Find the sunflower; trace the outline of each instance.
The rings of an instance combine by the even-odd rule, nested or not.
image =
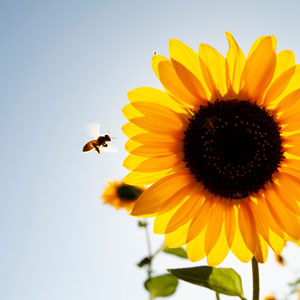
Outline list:
[[[123,164],[130,172],[123,180],[129,184],[153,184],[139,198],[132,212],[132,216],[155,217],[154,233],[165,234],[165,242],[168,247],[186,246],[188,256],[191,261],[197,261],[207,257],[207,263],[212,266],[220,265],[230,250],[241,262],[249,262],[254,256],[260,264],[267,260],[269,245],[277,255],[283,250],[285,240],[297,241],[300,237],[299,209],[300,193],[300,132],[300,100],[300,65],[295,65],[294,53],[287,49],[276,54],[276,40],[274,36],[262,36],[255,41],[246,57],[231,34],[225,33],[230,47],[225,58],[216,50],[207,44],[199,45],[199,55],[183,43],[173,38],[169,43],[170,59],[156,54],[152,59],[152,66],[165,91],[147,87],[134,89],[127,94],[130,102],[122,110],[129,122],[122,127],[129,139],[125,146],[129,154]]]
[[[117,209],[124,208],[127,210],[125,211],[131,211],[135,204],[138,198],[145,189],[146,188],[134,186],[126,184],[122,181],[109,181],[107,186],[104,191],[102,195],[102,198],[104,202],[113,206]]]

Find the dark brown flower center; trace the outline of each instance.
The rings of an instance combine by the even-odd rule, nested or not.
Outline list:
[[[203,183],[204,187],[214,195],[224,197],[230,199],[238,199],[246,197],[257,192],[264,187],[267,183],[272,181],[272,175],[277,170],[284,157],[279,125],[271,114],[265,108],[247,100],[235,100],[218,100],[213,103],[209,103],[205,106],[201,106],[191,119],[189,125],[184,134],[184,160],[191,173],[198,181]]]
[[[134,201],[139,197],[142,192],[142,190],[134,186],[123,184],[119,187],[118,186],[117,192],[118,196],[121,200],[131,202],[129,201]]]

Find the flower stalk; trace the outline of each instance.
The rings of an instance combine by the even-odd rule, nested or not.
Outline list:
[[[252,263],[252,269],[253,287],[253,300],[259,300],[259,269],[257,260],[253,256]]]
[[[146,240],[148,252],[149,263],[147,265],[147,269],[148,279],[151,279],[152,271],[152,257],[153,259],[151,244],[149,231],[148,227],[148,223],[146,222],[144,222],[145,226],[143,227],[145,228]],[[153,300],[153,297],[150,291],[149,292],[149,300]]]

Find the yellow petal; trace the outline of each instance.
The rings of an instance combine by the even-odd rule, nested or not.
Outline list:
[[[281,183],[284,185],[280,187],[276,185],[273,185],[273,189],[270,189],[269,193],[272,198],[277,200],[272,200],[275,201],[281,201],[284,205],[287,208],[293,213],[299,216],[300,216],[299,202],[300,200],[299,196],[300,192],[294,189],[289,186],[285,184],[288,183],[281,179]]]
[[[272,79],[274,72],[276,64],[276,55],[273,48],[272,41],[272,37],[264,37],[260,42],[255,49],[251,55],[247,58],[244,70],[242,76],[242,85],[244,82],[244,86],[242,87],[242,91],[246,98],[253,100],[261,100],[262,96]]]
[[[290,135],[286,137],[285,136],[284,142],[291,145],[300,145],[300,133],[297,133]]]
[[[147,158],[142,157],[130,154],[129,154],[123,162],[123,166],[129,170],[133,170],[143,162],[147,160]]]
[[[193,106],[199,106],[199,98],[195,97],[185,86],[179,78],[170,60],[159,55],[155,55],[152,59],[152,65],[155,72],[162,84],[165,90],[171,95],[180,103],[184,103]]]
[[[254,254],[254,255],[256,259],[259,263],[263,263],[267,260],[268,254],[268,245],[265,241],[261,236],[258,236],[256,248]]]
[[[193,262],[199,261],[199,260],[203,259],[206,255],[205,249],[204,248],[204,244],[206,232],[205,228],[196,238],[186,244],[186,249],[189,260],[190,260]]]
[[[185,121],[182,119],[178,113],[176,113],[167,107],[159,104],[154,104],[150,102],[140,101],[136,101],[129,105],[134,107],[136,109],[144,115],[147,116],[151,116],[156,115],[160,116],[164,119],[165,118],[172,119],[174,123],[176,123],[181,128]],[[131,119],[127,117],[126,115],[127,119]],[[128,105],[125,106],[126,108]]]
[[[294,53],[290,50],[283,50],[278,53],[276,57],[276,66],[273,78],[273,81],[277,79],[280,75],[288,69],[294,66],[295,64],[295,57]]]
[[[157,115],[154,115],[150,116],[139,117],[135,118],[129,120],[137,126],[143,129],[152,133],[159,134],[174,135],[179,133],[182,132],[182,131],[179,126],[175,123],[173,119],[165,118],[160,117],[162,116]]]
[[[193,195],[199,195],[203,194],[203,186],[199,183],[194,183],[194,182],[184,187],[174,195],[164,204],[160,210],[159,214],[163,213],[184,202],[184,200],[185,200]]]
[[[188,90],[189,90],[192,95],[199,99],[198,104],[198,106],[203,105],[205,105],[207,101],[207,96],[205,91],[202,85],[194,75],[183,65],[175,60],[172,59],[172,63],[175,70],[178,76],[186,88]],[[193,105],[196,106],[196,104]]]
[[[128,104],[126,105],[122,108],[122,112],[125,117],[125,118],[129,120],[136,117],[140,117],[144,115],[140,112],[130,104]]]
[[[289,158],[285,160],[285,162],[287,166],[287,167],[295,169],[300,170],[300,160],[298,159],[293,159]]]
[[[289,111],[295,103],[296,105],[300,98],[300,89],[299,89],[297,90],[296,90],[287,95],[277,104],[276,109],[277,112],[285,111]]]
[[[247,58],[249,58],[257,48],[260,44],[267,36],[262,36],[258,38],[257,38],[253,44],[252,45],[248,54]],[[274,35],[270,35],[272,36],[268,36],[271,38],[272,42],[272,47],[275,53],[276,50],[276,43],[277,45],[276,37]]]
[[[236,218],[233,204],[228,202],[225,206],[225,231],[228,245],[231,247],[234,237],[236,224]]]
[[[154,222],[153,228],[153,232],[156,234],[165,234],[166,227],[172,217],[179,207],[178,206],[174,206],[173,208],[168,211],[163,212],[165,213],[160,213],[156,215]]]
[[[176,155],[172,155],[172,156],[148,158],[137,165],[139,166],[133,167],[133,165],[130,169],[130,165],[128,163],[127,158],[124,160],[123,165],[129,170],[139,172],[154,172],[169,169],[176,166],[181,165],[184,167],[184,164],[181,158],[180,158]]]
[[[161,208],[155,219],[153,229],[155,234],[164,234],[166,231],[167,226],[172,217],[178,209],[182,203],[186,200],[187,196],[191,190],[192,189],[192,185],[188,185],[179,190],[167,200],[166,200],[164,205]]]
[[[267,216],[270,215],[268,208],[264,209],[262,209],[252,202],[252,211],[254,212],[256,223],[257,231],[266,242],[268,242],[271,247],[274,251],[274,252],[279,253],[281,252],[284,245],[284,239],[280,237],[271,230],[272,229],[267,227],[271,224],[271,227],[278,227],[278,225],[274,221],[272,216],[271,215],[272,220],[270,223],[270,217]],[[265,201],[263,197],[258,198],[258,203],[263,202]],[[275,223],[275,225],[272,225],[272,223]],[[283,232],[282,234],[281,232],[282,236],[283,238]],[[258,251],[257,248],[256,251]]]
[[[252,258],[253,257],[253,253],[249,250],[244,241],[240,232],[239,226],[236,226],[236,229],[233,242],[231,248],[232,253],[241,261],[245,263],[249,262]]]
[[[192,74],[191,78],[191,82],[192,86],[190,90],[194,95],[199,96],[204,99],[210,99],[210,93],[205,83],[199,62],[199,58],[196,52],[192,49],[180,41],[176,39],[169,39],[169,51],[172,62],[177,73],[181,80],[185,83],[186,79],[184,79],[185,76],[190,77],[191,73]],[[187,69],[190,73],[183,75],[182,70],[185,74]],[[185,84],[187,87],[190,84]],[[182,67],[183,66],[186,68],[182,69]]]
[[[163,170],[159,172],[152,172],[148,173],[140,172],[131,172],[123,178],[124,183],[131,185],[148,185],[153,183],[166,176],[167,176],[171,169],[166,169],[168,170]]]
[[[160,79],[159,76],[158,65],[162,62],[168,62],[169,60],[168,58],[161,55],[154,55],[152,58],[151,62],[153,70],[158,79]]]
[[[187,238],[187,242],[189,242],[194,239],[197,235],[199,235],[201,231],[205,228],[207,224],[215,203],[214,199],[212,199],[206,198],[203,203],[198,209],[197,211],[195,207],[194,213],[194,217],[191,223],[188,234]]]
[[[122,130],[126,136],[130,138],[130,137],[140,134],[147,132],[145,130],[139,127],[131,122],[128,122],[122,126]]]
[[[258,212],[263,212],[263,221],[266,226],[269,227],[269,239],[270,237],[270,230],[271,230],[280,237],[283,238],[284,238],[284,234],[282,230],[278,225],[274,218],[270,212],[268,207],[266,201],[265,197],[261,197],[257,203],[258,208]],[[272,185],[267,185],[266,189],[272,189]]]
[[[169,148],[163,147],[159,147],[152,145],[142,145],[135,148],[130,151],[125,147],[126,150],[132,154],[144,157],[151,158],[157,158],[175,155],[175,154],[180,152],[181,150],[182,152],[182,146],[180,142],[179,144],[172,147],[167,147]]]
[[[174,144],[178,143],[178,139],[182,138],[177,136],[176,137],[168,135],[164,135],[149,133],[144,133],[142,134],[136,135],[132,137],[131,136],[131,140],[135,141],[140,144],[153,145],[156,147],[160,146],[163,147],[172,147],[175,145]]]
[[[165,106],[157,104],[153,104],[149,102],[135,102],[132,104],[128,104],[123,107],[122,111],[125,117],[129,120],[134,120],[137,116],[139,119],[143,117],[152,118],[161,124],[165,122],[172,123],[162,127],[177,129],[181,129],[183,125],[186,121],[181,118],[180,115],[171,110]]]
[[[298,156],[299,158],[300,154],[300,147],[297,145],[292,147],[286,148],[285,147],[285,152],[286,152],[295,156]]]
[[[225,33],[225,34],[229,44],[229,49],[226,55],[226,64],[228,76],[228,87],[229,91],[231,97],[233,97],[239,93],[240,87],[240,81],[243,70],[245,65],[246,59],[244,54],[237,43],[232,35],[228,32]],[[231,93],[232,89],[234,91],[235,95]]]
[[[293,168],[285,167],[281,169],[285,171],[284,172],[290,175],[292,175],[298,178],[300,177],[300,170],[295,169]]]
[[[297,121],[296,119],[293,119],[293,122],[291,122],[288,124],[289,125],[285,127],[283,131],[286,132],[284,133],[298,131],[300,127],[300,120]]]
[[[210,253],[211,250],[215,245],[220,236],[220,234],[224,221],[224,206],[222,202],[221,201],[217,201],[214,207],[211,212],[210,216],[207,223],[206,237],[205,240],[205,249],[206,253]]]
[[[255,204],[254,201],[250,201],[249,204],[253,213],[255,220],[257,232],[257,234],[262,236],[264,239],[264,240],[268,242],[269,240],[269,228],[267,224],[265,219],[265,215],[264,211],[261,211],[258,206],[256,202]],[[263,197],[261,197],[257,199],[258,202],[263,200],[260,199]]]
[[[148,133],[144,133],[146,134],[141,134],[133,137],[125,143],[125,150],[130,153],[134,155],[145,157],[161,157],[173,155],[180,153],[182,150],[182,140],[178,135],[179,141],[175,140],[170,136],[154,134]]]
[[[273,100],[273,103],[278,103],[289,94],[294,91],[299,89],[300,87],[300,66],[299,64],[295,66],[295,70],[293,76],[292,76],[284,90],[279,94],[277,98]]]
[[[300,178],[290,174],[288,174],[284,172],[285,168],[281,168],[281,172],[276,175],[276,176],[279,180],[280,185],[283,181],[284,182],[289,185],[284,185],[284,183],[281,185],[288,186],[292,189],[290,190],[299,191],[300,183]]]
[[[172,248],[176,248],[181,247],[186,244],[186,239],[188,228],[190,224],[190,220],[189,222],[180,227],[176,230],[170,233],[166,234],[165,235],[165,245],[168,247]]]
[[[210,90],[212,95],[212,99],[216,99],[221,97],[227,94],[228,90],[226,80],[225,59],[217,50],[210,46],[206,44],[200,44],[199,49],[199,53],[200,65],[207,85]]]
[[[227,255],[229,251],[229,248],[227,243],[225,231],[225,226],[223,222],[222,226],[223,225],[217,241],[214,247],[207,255],[207,264],[210,266],[215,267],[217,266],[224,260]],[[207,237],[207,233],[206,231],[206,235]]]
[[[257,235],[256,226],[253,214],[251,209],[246,201],[252,201],[250,200],[245,200],[245,202],[240,204],[239,211],[239,216],[238,214],[239,224],[240,230],[245,243],[251,252],[254,253],[257,241]]]
[[[296,70],[296,69],[295,65],[280,75],[270,86],[268,89],[264,98],[264,105],[266,106],[273,102],[281,95],[288,85],[294,74]]]
[[[173,216],[168,224],[166,229],[166,233],[170,233],[170,232],[174,231],[186,223],[194,217],[202,202],[202,194],[198,195],[193,192],[189,199],[181,206]]]
[[[142,88],[137,88],[128,92],[127,96],[129,100],[131,103],[139,101],[145,101],[158,104],[163,105],[168,107],[174,111],[180,113],[185,113],[185,109],[165,92],[155,88],[147,87],[140,87]]]
[[[292,108],[283,112],[278,119],[281,124],[287,124],[298,123],[299,121],[300,106],[300,102],[298,98],[297,100],[295,100],[298,102],[294,104]],[[299,128],[298,129],[299,131]],[[284,130],[285,132],[285,129]]]
[[[300,237],[300,225],[298,217],[291,212],[279,201],[274,200],[271,195],[269,191],[267,191],[266,194],[266,202],[271,213],[275,220],[282,229],[289,235],[293,238],[298,240]]]
[[[142,193],[140,197],[139,197],[131,214],[135,216],[141,216],[146,214],[150,214],[158,212],[168,199],[177,192],[181,188],[192,183],[189,176],[184,173],[176,173],[168,176],[159,180],[148,189]]]
[[[141,143],[139,143],[131,139],[129,139],[126,143],[125,145],[125,149],[127,152],[131,152],[132,151],[138,147],[141,146]]]
[[[284,239],[280,237],[271,230],[269,232],[269,242],[271,247],[275,253],[275,254],[279,254],[281,253],[285,243]]]

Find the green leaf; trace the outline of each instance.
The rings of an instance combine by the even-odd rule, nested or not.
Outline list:
[[[159,297],[167,297],[173,294],[176,290],[178,283],[178,279],[174,276],[170,274],[166,274],[155,277],[151,277],[153,278],[147,280],[144,284],[145,288],[149,291],[154,298]]]
[[[241,278],[233,269],[229,268],[215,268],[207,266],[203,266],[199,267],[180,269],[172,269],[168,270],[170,273],[183,280],[194,284],[208,288],[218,293],[227,295],[232,296],[238,296],[242,299],[245,299],[244,296],[242,287]]]
[[[165,246],[163,249],[163,252],[177,256],[183,258],[188,258],[186,252],[183,248],[169,248]]]

